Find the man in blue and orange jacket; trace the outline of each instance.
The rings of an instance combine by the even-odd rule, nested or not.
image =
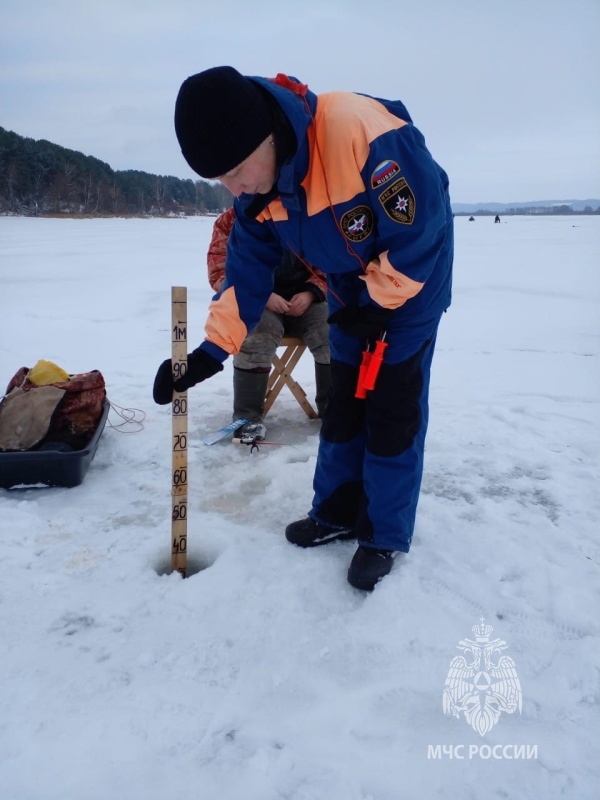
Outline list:
[[[237,353],[249,330],[256,325],[273,288],[273,276],[285,247],[327,275],[333,387],[322,428],[314,482],[314,499],[308,517],[286,527],[287,540],[304,548],[339,539],[357,538],[359,544],[348,570],[349,583],[367,591],[392,569],[394,553],[408,552],[412,539],[423,467],[424,444],[427,425],[430,368],[440,317],[450,304],[453,251],[453,223],[446,174],[433,159],[403,104],[344,91],[316,95],[295,79],[281,74],[273,79],[243,76],[231,67],[215,67],[188,78],[180,87],[175,110],[176,135],[188,164],[202,177],[219,179],[235,196],[236,221],[228,244],[225,285],[210,305],[204,342],[188,356],[188,373],[173,384],[170,359],[162,363],[155,380],[154,397],[158,403],[170,403],[173,390],[182,391],[218,372],[228,355]]]

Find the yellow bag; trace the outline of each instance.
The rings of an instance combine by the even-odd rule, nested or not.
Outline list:
[[[59,366],[50,361],[40,359],[29,372],[28,378],[35,386],[44,386],[63,381],[69,380],[69,374]]]

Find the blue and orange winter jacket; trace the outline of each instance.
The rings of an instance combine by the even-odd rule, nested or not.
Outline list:
[[[309,265],[303,263],[286,250],[280,265],[275,273],[274,284],[274,289],[276,293],[288,301],[296,294],[303,291],[310,291],[317,302],[321,302],[325,299],[327,284],[325,275]],[[208,280],[211,287],[215,292],[220,292],[225,281],[227,254],[227,245],[235,220],[234,208],[230,207],[216,218],[211,239],[207,253]]]
[[[284,246],[328,276],[328,298],[331,311],[342,305],[364,305],[370,303],[394,310],[396,324],[420,325],[436,318],[450,305],[453,240],[453,226],[446,174],[433,159],[403,104],[347,92],[332,92],[317,96],[295,80],[279,75],[275,79],[251,78],[272,94],[292,126],[298,145],[296,151],[280,167],[274,191],[257,210],[257,195],[243,195],[235,201],[236,222],[228,242],[226,280],[210,305],[206,328],[206,341],[200,346],[220,361],[237,352],[250,330],[257,324],[273,288],[274,271],[280,263]]]

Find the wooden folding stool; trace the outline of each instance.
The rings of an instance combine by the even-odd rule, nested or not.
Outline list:
[[[273,367],[269,376],[263,416],[267,414],[284,385],[288,387],[301,407],[302,407],[309,419],[317,419],[318,415],[307,398],[306,394],[298,382],[291,377],[294,369],[307,347],[303,340],[296,337],[284,336],[281,340],[279,347],[285,347],[284,353],[280,358],[276,353],[273,357]]]

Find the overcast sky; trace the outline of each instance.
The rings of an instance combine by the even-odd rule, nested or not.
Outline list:
[[[437,161],[449,172],[453,202],[513,201],[600,198],[600,0],[298,0],[294,3],[283,0],[51,0],[0,1],[0,125],[23,136],[46,140],[95,156],[116,169],[134,169],[194,178],[182,157],[173,131],[173,106],[180,84],[187,76],[212,66],[229,64],[249,75],[273,76],[280,71],[297,76],[314,91],[351,90],[404,101]]]

